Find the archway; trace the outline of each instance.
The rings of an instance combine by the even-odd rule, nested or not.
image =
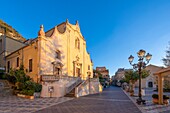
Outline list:
[[[153,87],[153,82],[151,81],[148,82],[148,87],[151,88]]]

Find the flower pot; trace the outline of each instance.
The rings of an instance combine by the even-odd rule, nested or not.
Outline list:
[[[155,98],[152,98],[152,102],[155,104],[158,104],[159,103],[159,99]],[[169,105],[169,99],[163,99],[163,103],[167,105],[168,103]]]
[[[167,105],[168,103],[169,105],[169,99],[163,99],[163,103]]]
[[[158,99],[156,98],[152,98],[152,101],[154,104],[158,104]]]
[[[130,92],[130,96],[134,96],[134,92]]]

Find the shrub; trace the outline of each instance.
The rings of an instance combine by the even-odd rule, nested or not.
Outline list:
[[[40,92],[42,88],[42,85],[39,84],[34,82],[35,81],[32,81],[30,77],[26,75],[24,71],[24,67],[22,66],[21,65],[20,69],[15,69],[17,70],[11,69],[10,71],[8,75],[7,74],[8,81],[9,81],[15,84],[14,90],[15,88],[16,92],[16,93],[20,93],[26,95],[30,95],[31,97],[34,93],[35,92]]]
[[[169,99],[169,96],[165,95],[163,95],[163,99]]]
[[[31,81],[26,81],[25,84],[25,89],[30,90],[34,90],[35,88],[35,83]]]
[[[41,84],[35,83],[35,92],[41,92],[42,88],[42,85]]]
[[[158,94],[154,94],[153,93],[152,98],[154,98],[158,99]]]
[[[158,94],[154,94],[153,93],[152,98],[158,99],[159,97],[159,95]],[[165,95],[163,95],[163,99],[169,99],[169,96]]]
[[[0,69],[0,79],[6,79],[5,75],[5,71]]]
[[[34,90],[27,90],[23,89],[25,90],[20,91],[20,94],[31,96],[33,96],[34,92]]]
[[[6,78],[10,83],[14,84],[18,81],[17,80],[15,76],[12,76],[8,74],[6,74]]]
[[[17,90],[21,90],[24,89],[24,83],[20,82],[16,82],[15,85]]]

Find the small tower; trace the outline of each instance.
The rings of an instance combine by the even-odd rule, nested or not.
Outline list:
[[[76,21],[76,25],[79,26],[79,23],[77,19]]]
[[[67,20],[66,18],[66,24],[70,23],[69,22],[68,18]]]
[[[80,33],[80,29],[78,20],[77,20],[75,25],[76,25],[77,32],[78,30]]]
[[[45,36],[44,28],[42,24],[40,27],[39,33],[38,31],[38,36],[41,37],[41,36]]]

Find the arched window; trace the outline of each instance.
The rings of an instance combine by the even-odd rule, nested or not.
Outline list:
[[[56,57],[57,59],[61,59],[61,54],[59,50],[57,50],[56,53]]]
[[[80,40],[77,38],[76,37],[75,44],[75,48],[80,49]]]

